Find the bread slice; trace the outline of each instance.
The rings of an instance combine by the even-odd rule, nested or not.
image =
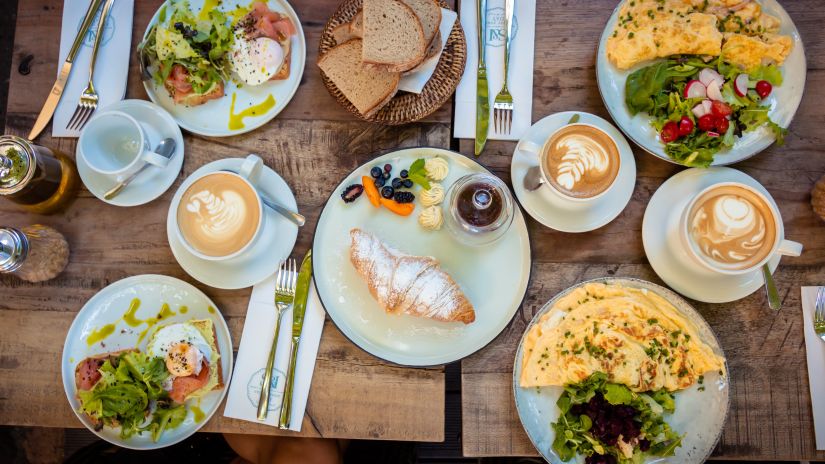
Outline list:
[[[421,22],[425,41],[429,47],[439,29],[441,21],[441,9],[434,0],[400,0],[413,10]]]
[[[363,43],[362,39],[353,39],[331,49],[318,60],[318,66],[322,71],[337,87],[365,118],[369,118],[389,101],[397,92],[400,79],[400,73],[388,71],[379,67],[366,66],[362,63]]]
[[[363,10],[359,10],[350,23],[350,33],[355,37],[363,38]]]
[[[351,23],[344,23],[335,27],[332,31],[332,35],[337,45],[338,44],[342,44],[354,38],[360,37],[352,34],[351,29]]]
[[[363,0],[363,62],[367,64],[386,66],[389,71],[403,72],[415,67],[424,59],[429,41],[425,40],[424,31],[421,21],[412,8],[399,0]]]

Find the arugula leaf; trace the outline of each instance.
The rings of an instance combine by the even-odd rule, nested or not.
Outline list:
[[[628,76],[625,86],[625,101],[632,116],[643,111],[653,115],[655,108],[661,104],[660,96],[667,93],[664,89],[676,79],[684,80],[698,71],[696,64],[687,64],[672,60],[667,60],[639,69]]]
[[[423,189],[428,190],[430,189],[430,184],[427,176],[427,172],[425,166],[425,159],[417,159],[410,167],[408,170],[408,178],[414,183],[420,185]]]
[[[664,389],[661,389],[656,391],[649,395],[652,399],[662,406],[665,411],[672,414],[675,410],[675,400],[673,394]]]
[[[609,383],[604,385],[604,397],[611,405],[624,405],[631,404],[634,394],[626,386],[618,384]]]

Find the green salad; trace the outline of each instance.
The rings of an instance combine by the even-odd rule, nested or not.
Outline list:
[[[97,421],[100,426],[121,427],[120,437],[124,439],[145,431],[151,432],[152,441],[157,441],[165,430],[177,427],[184,421],[187,413],[184,404],[176,405],[168,398],[168,393],[161,387],[170,375],[166,368],[162,358],[151,358],[144,354],[136,352],[128,352],[106,360],[99,369],[101,377],[91,390],[78,390],[78,396],[81,402],[81,412],[88,414]],[[151,411],[151,419],[146,425],[147,417]]]
[[[782,85],[782,72],[774,65],[762,66],[745,73],[736,66],[728,63],[721,57],[708,61],[696,56],[676,56],[642,68],[629,75],[625,87],[625,102],[631,114],[646,113],[652,118],[651,124],[658,131],[666,153],[673,160],[691,167],[707,167],[713,162],[715,153],[732,148],[738,136],[766,125],[773,133],[778,143],[782,144],[786,130],[771,120],[768,114],[770,108],[762,102],[771,94],[773,87]]]
[[[566,462],[578,454],[585,455],[585,464],[642,464],[647,457],[655,456],[662,457],[674,455],[677,447],[681,446],[682,437],[672,430],[663,415],[674,413],[675,403],[673,395],[665,390],[643,393],[635,393],[623,385],[608,382],[606,373],[595,373],[583,382],[565,387],[564,392],[556,402],[561,412],[557,422],[551,424],[556,436],[551,448]]]

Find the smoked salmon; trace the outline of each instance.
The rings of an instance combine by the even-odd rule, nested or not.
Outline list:
[[[169,393],[170,398],[177,403],[184,403],[186,398],[192,393],[203,387],[209,380],[209,373],[210,371],[208,363],[204,360],[200,373],[196,375],[192,375],[184,377],[176,377],[173,381],[171,390]]]
[[[191,83],[189,81],[189,73],[185,67],[179,64],[173,64],[172,70],[167,78],[164,82],[164,86],[172,97],[175,103],[182,103],[191,106],[197,106],[211,100],[224,97],[224,83],[218,80],[210,91],[204,94],[196,94],[193,90]]]

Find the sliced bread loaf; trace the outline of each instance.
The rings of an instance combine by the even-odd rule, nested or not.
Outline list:
[[[367,64],[386,66],[388,70],[400,72],[406,71],[416,66],[424,59],[429,42],[425,40],[422,23],[412,8],[399,0],[363,0],[363,61]]]
[[[363,37],[363,11],[359,10],[350,23],[350,32],[353,36],[358,37]]]
[[[400,0],[413,10],[418,17],[422,25],[425,41],[430,46],[439,28],[441,21],[441,9],[434,0]]]
[[[370,117],[388,102],[397,92],[401,74],[378,67],[366,66],[362,63],[363,43],[361,39],[353,39],[331,49],[318,60],[318,65],[322,71],[337,87],[364,117]]]

